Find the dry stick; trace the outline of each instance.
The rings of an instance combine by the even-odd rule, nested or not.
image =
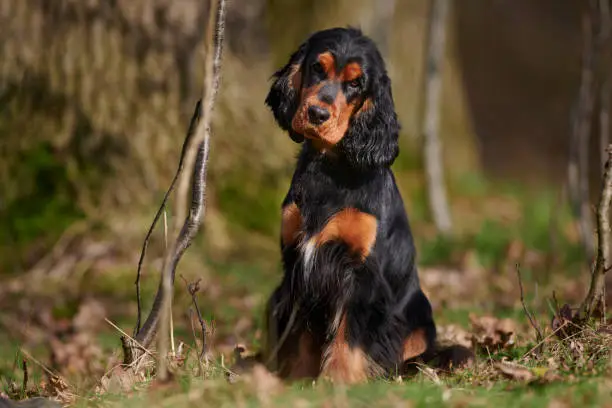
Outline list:
[[[592,273],[591,282],[588,294],[581,306],[578,317],[584,320],[589,319],[592,315],[602,298],[605,279],[605,274],[609,268],[610,262],[611,241],[610,232],[611,231],[609,215],[612,196],[612,144],[607,147],[608,158],[605,168],[600,199],[597,211],[597,231],[598,239],[596,263]]]
[[[163,276],[161,314],[159,322],[159,329],[161,333],[158,339],[159,356],[158,369],[158,379],[163,382],[168,379],[167,363],[168,335],[168,323],[172,308],[172,291],[176,264],[184,252],[191,243],[201,224],[205,212],[207,163],[208,165],[210,127],[212,110],[218,83],[214,78],[215,74],[214,62],[218,58],[220,64],[220,54],[217,55],[215,46],[218,39],[218,19],[217,8],[221,9],[225,0],[220,0],[218,5],[214,0],[210,4],[210,18],[208,22],[205,73],[205,81],[202,109],[202,120],[198,124],[194,138],[186,152],[186,168],[194,168],[192,190],[192,202],[190,208],[189,215],[185,218],[185,203],[192,176],[189,172],[183,173],[179,179],[179,187],[177,201],[177,222],[174,227],[176,231],[180,225],[180,220],[185,219],[180,231],[179,236],[173,247],[172,254],[181,254],[170,265],[165,261]],[[214,41],[210,40],[214,37]]]
[[[22,397],[26,396],[27,389],[27,385],[29,378],[28,368],[27,363],[27,359],[23,357],[22,364],[23,375],[22,392]]]
[[[441,73],[446,40],[447,24],[450,6],[450,0],[432,0],[429,27],[426,63],[424,129],[424,157],[430,208],[437,230],[444,234],[450,233],[452,224],[445,186],[441,143],[439,134],[440,120],[442,78]]]
[[[200,102],[198,102],[196,106],[194,114],[191,119],[186,137],[183,145],[178,167],[170,186],[166,193],[150,227],[146,235],[141,252],[138,264],[136,282],[135,280],[137,301],[137,322],[134,331],[134,337],[140,331],[142,312],[141,305],[140,284],[141,272],[148,245],[154,229],[160,217],[166,209],[167,202],[176,185],[177,182],[184,169],[184,159],[187,148],[194,135],[200,116]]]
[[[210,7],[205,46],[205,64],[204,87],[202,113],[202,118],[206,118],[210,117],[215,101],[220,79],[221,59],[224,35],[225,13],[225,0],[211,1]],[[176,233],[181,227],[180,220],[185,219],[186,202],[188,195],[188,191],[191,184],[191,173],[184,173],[179,179],[177,195],[177,213],[176,218],[177,222],[174,227]],[[205,141],[208,137],[208,127],[211,125],[209,119],[206,125],[202,127],[200,132],[197,132],[191,144],[192,148],[187,150],[185,156],[186,168],[192,168],[195,162],[195,157],[197,153],[197,147]]]
[[[145,238],[139,262],[136,282],[138,310],[137,324],[134,332],[134,336],[140,331],[141,315],[140,279],[142,266],[150,238],[158,220],[166,206],[169,197],[179,181],[179,190],[177,200],[177,213],[173,236],[179,232],[180,223],[185,217],[186,198],[189,187],[190,173],[183,173],[185,168],[189,169],[193,168],[195,159],[190,151],[195,149],[203,142],[204,138],[197,128],[200,117],[206,117],[210,115],[218,91],[221,63],[225,18],[225,0],[210,1],[209,20],[205,45],[206,53],[204,103],[208,102],[208,107],[201,107],[202,100],[198,102],[190,123],[188,132],[183,145],[178,168],[169,188],[164,197]],[[214,78],[210,80],[211,71]],[[209,95],[209,90],[212,90],[212,95]],[[209,44],[212,39],[213,45]],[[211,53],[211,48],[215,49]]]
[[[560,331],[566,327],[569,323],[568,321],[564,321],[561,326],[554,330],[537,344],[525,353],[523,355],[520,360],[524,359],[538,348],[542,346],[544,342],[545,342],[554,336]]]
[[[197,302],[196,295],[200,289],[199,282],[202,280],[200,279],[190,284],[181,274],[181,277],[185,283],[187,289],[192,298],[192,302],[194,306],[198,320],[200,324],[202,335],[202,349],[199,357],[200,365],[202,360],[206,360],[206,364],[208,367],[208,360],[206,356],[207,349],[206,334],[206,324],[203,318]]]
[[[173,315],[170,309],[169,322],[169,330],[171,349],[171,353],[172,357],[176,357],[174,335]],[[164,230],[164,259],[166,259],[167,255],[168,238],[167,231],[168,233],[167,212],[164,208],[164,226],[163,224]]]
[[[583,33],[584,39],[582,63],[581,79],[578,97],[572,119],[568,173],[569,192],[574,213],[579,220],[579,227],[581,240],[590,265],[594,256],[595,246],[593,235],[593,222],[589,200],[588,167],[589,160],[588,153],[589,141],[591,130],[591,120],[594,102],[593,91],[595,80],[594,74],[595,66],[595,44],[593,32],[592,11],[590,15],[584,15],[583,20]]]
[[[531,313],[526,304],[524,298],[524,294],[522,280],[520,270],[520,266],[517,262],[516,269],[520,291],[520,298],[524,311],[536,333],[536,341],[542,345],[536,350],[536,354],[540,355],[542,353],[543,343],[542,344],[543,335],[540,327],[535,316]]]
[[[27,351],[24,349],[20,347],[19,350],[22,354],[26,356],[29,360],[33,362],[46,372],[50,377],[56,377],[61,379],[68,387],[72,387],[66,380],[65,378],[58,374],[53,372],[52,370],[36,359]]]
[[[170,310],[170,345],[172,349],[172,357],[176,356],[176,349],[174,346],[174,319],[172,316],[172,310]],[[164,210],[164,257],[168,250],[168,218],[166,210]]]
[[[210,58],[211,52],[207,53],[207,61],[205,75],[205,90],[203,99],[196,108],[195,118],[196,128],[192,136],[188,135],[181,158],[184,163],[184,168],[193,168],[192,199],[189,214],[185,219],[178,237],[172,247],[170,259],[164,263],[162,279],[149,316],[135,337],[136,341],[146,347],[152,342],[158,330],[160,323],[167,324],[167,319],[163,318],[162,314],[168,315],[166,310],[170,307],[171,289],[177,264],[185,251],[190,245],[200,226],[205,212],[205,196],[211,114],[220,80],[221,62],[225,13],[226,9],[225,0],[218,0],[218,7],[211,3],[211,7],[216,8],[216,13],[211,13],[211,18],[215,20],[214,51],[214,58]],[[140,355],[138,348],[126,338],[122,338],[124,345],[124,363],[128,364]],[[163,355],[164,342],[162,340],[159,354]],[[165,373],[162,373],[160,380],[164,380]],[[162,365],[165,364],[162,357]],[[181,176],[180,181],[185,179]]]
[[[135,338],[131,337],[124,331],[111,321],[107,318],[103,319],[112,327],[122,334],[122,337],[128,338],[129,340],[133,342],[142,349],[143,353],[143,354],[147,354],[153,357],[154,355],[153,353],[137,341]]]
[[[189,311],[189,319],[192,330],[192,332],[194,343],[194,349],[198,348],[197,347],[197,337],[194,324],[193,321],[193,310],[190,306]],[[199,371],[198,376],[202,376],[204,372],[204,367],[202,362],[200,358],[198,358],[198,365]]]

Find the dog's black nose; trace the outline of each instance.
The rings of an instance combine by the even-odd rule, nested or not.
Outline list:
[[[315,125],[319,125],[323,123],[330,118],[330,113],[327,109],[314,105],[309,107],[308,112],[308,117],[310,122]]]

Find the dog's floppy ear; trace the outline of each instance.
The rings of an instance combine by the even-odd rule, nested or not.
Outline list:
[[[345,157],[352,166],[363,169],[369,169],[377,167],[390,166],[399,154],[399,147],[398,140],[400,128],[400,124],[395,111],[391,88],[391,82],[387,74],[384,72],[373,82],[371,94],[364,102],[360,108],[353,116],[347,133],[340,143],[340,147]]]
[[[288,63],[273,75],[274,81],[265,101],[272,111],[277,122],[282,129],[287,131],[292,139],[298,143],[303,141],[304,137],[292,130],[291,123],[294,115],[297,110],[302,78],[302,63],[307,52],[308,42],[304,42],[291,56]]]

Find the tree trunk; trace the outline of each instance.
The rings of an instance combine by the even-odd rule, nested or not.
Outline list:
[[[441,72],[447,33],[447,22],[450,9],[450,0],[432,0],[429,21],[429,28],[427,41],[425,79],[424,144],[424,158],[430,209],[436,226],[439,232],[446,234],[450,233],[452,226],[445,185],[442,147],[439,133],[440,127],[440,121],[442,78]]]

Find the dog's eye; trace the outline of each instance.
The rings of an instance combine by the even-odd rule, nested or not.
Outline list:
[[[312,66],[313,73],[314,72],[318,74],[322,74],[324,71],[323,67],[319,62],[315,62]]]

